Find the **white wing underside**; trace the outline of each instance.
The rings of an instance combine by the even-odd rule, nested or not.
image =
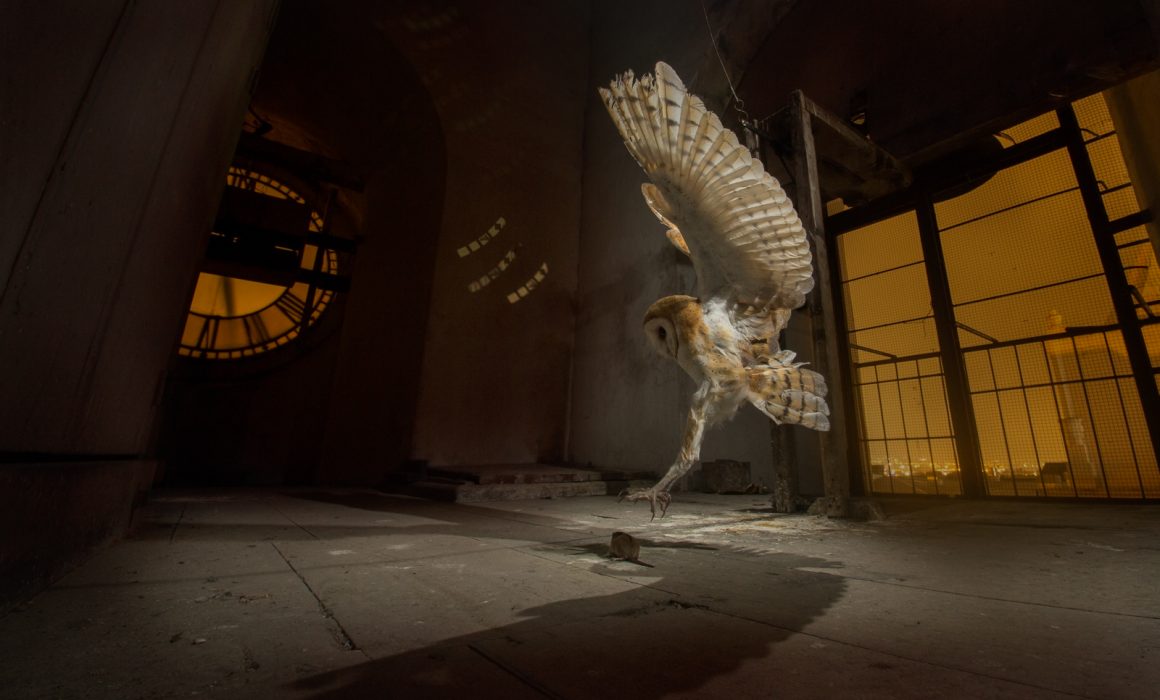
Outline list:
[[[799,308],[813,286],[812,260],[806,235],[794,208],[779,184],[705,105],[687,90],[673,69],[663,62],[656,64],[656,74],[636,79],[630,70],[599,91],[628,149],[653,182],[641,185],[647,204],[668,228],[669,240],[691,256],[697,275],[701,301],[720,299],[739,311],[736,319],[740,324],[756,326],[747,335],[772,322],[770,315],[774,310]]]

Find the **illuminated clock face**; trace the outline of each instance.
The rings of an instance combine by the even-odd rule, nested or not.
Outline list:
[[[315,288],[306,282],[291,280],[284,284],[248,279],[243,276],[202,271],[199,276],[179,346],[180,356],[209,360],[229,360],[253,356],[290,343],[320,318],[333,298],[334,291]],[[239,167],[230,167],[226,185],[258,195],[295,202],[309,209],[309,232],[323,232],[323,219],[302,196],[285,184],[263,173]],[[298,259],[298,267],[304,270],[334,274],[337,270],[337,257],[334,251],[311,244],[307,234]]]

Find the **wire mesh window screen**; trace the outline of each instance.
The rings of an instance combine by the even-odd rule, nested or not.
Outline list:
[[[843,235],[838,239],[847,327],[855,380],[855,395],[859,416],[859,439],[863,452],[867,489],[879,493],[960,494],[962,490],[936,331],[933,322],[926,271],[915,213],[909,212]]]
[[[1154,372],[1160,373],[1160,324],[1152,323],[1142,326],[1142,332]]]
[[[1102,94],[1096,94],[1072,104],[1083,136],[1109,220],[1113,220],[1138,212],[1140,208],[1123,155],[1112,117]]]
[[[1089,333],[1066,334],[1019,343],[967,350],[965,358],[988,493],[995,495],[1139,498],[1160,496],[1160,478],[1121,334],[1112,330]]]
[[[1090,222],[1069,153],[1063,148],[1002,170],[968,192],[933,203],[967,378],[966,397],[973,409],[985,487],[993,495],[1116,498],[1160,498],[1160,476],[1140,398]],[[961,493],[957,452],[946,385],[915,213],[908,213],[840,236],[838,243],[866,483],[872,493]],[[1098,94],[1073,105],[1108,217],[1112,222],[1140,211],[1109,110]],[[1144,226],[1118,232],[1115,238],[1151,361],[1156,386],[1160,387],[1160,265]],[[1014,145],[1060,126],[1053,112],[999,133],[1004,145]]]
[[[866,486],[871,492],[937,495],[959,495],[962,491],[957,455],[941,363],[937,357],[872,363],[859,367],[855,387],[859,410],[859,437],[863,448]]]
[[[938,347],[916,217],[912,211],[848,233],[838,239],[846,314],[846,322],[853,361],[857,363],[936,352]]]
[[[997,173],[990,181],[962,196],[935,205],[955,312],[964,348],[1040,335],[1061,323],[1072,326],[1103,325],[1113,322],[1116,317],[1068,154],[1061,149]]]
[[[1159,496],[1156,465],[1133,377],[1088,218],[1067,151],[1059,150],[1009,168],[976,189],[935,206],[981,452],[984,484],[991,495],[1142,498]],[[1090,155],[1100,159],[1101,192],[1130,188],[1114,136],[1108,137],[1110,120],[1101,100],[1090,103],[1083,121]],[[1121,257],[1146,290],[1151,291],[1150,251],[1135,245],[1121,247]],[[1139,238],[1139,233],[1122,241],[1131,245]],[[1142,318],[1148,304],[1139,303]]]
[[[1136,310],[1136,317],[1141,320],[1160,318],[1160,270],[1158,266],[1154,248],[1146,230],[1142,225],[1115,235],[1116,243]]]
[[[998,133],[999,139],[1005,148],[1023,142],[1059,127],[1059,121],[1057,115],[1053,112],[1049,112],[1006,129]]]
[[[1123,142],[1117,133],[1114,119],[1103,94],[1098,94],[1072,104],[1084,134],[1089,156],[1101,190],[1102,199],[1109,219],[1114,223],[1117,219],[1139,212],[1141,208],[1124,156],[1124,149],[1132,146]],[[1157,261],[1155,247],[1145,226],[1137,226],[1115,233],[1115,240],[1136,313],[1136,318],[1141,321],[1142,331],[1154,374],[1160,370],[1160,322],[1160,266]]]

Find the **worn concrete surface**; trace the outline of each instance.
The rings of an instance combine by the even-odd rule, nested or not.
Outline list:
[[[461,697],[882,697],[1036,697],[1153,698],[1160,688],[1160,511],[1156,507],[1018,503],[948,503],[886,508],[891,517],[879,522],[848,522],[803,515],[773,515],[762,496],[680,495],[664,520],[650,524],[646,507],[598,497],[475,505],[436,503],[370,491],[156,492],[132,538],[104,550],[45,592],[0,621],[0,698],[152,698],[203,695],[232,698]],[[610,534],[623,529],[641,538],[643,566],[602,558]]]

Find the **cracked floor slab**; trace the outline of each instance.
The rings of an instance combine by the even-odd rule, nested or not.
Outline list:
[[[465,505],[430,502],[364,490],[160,492],[141,513],[133,536],[108,548],[0,621],[0,672],[7,683],[0,695],[22,698],[160,698],[197,695],[249,698],[446,697],[1016,697],[1151,698],[1160,683],[1159,509],[1133,506],[959,503],[901,509],[884,521],[866,523],[772,514],[763,497],[680,495],[664,520],[649,523],[647,509],[603,497]],[[609,535],[618,529],[635,535],[650,568],[606,558]]]

